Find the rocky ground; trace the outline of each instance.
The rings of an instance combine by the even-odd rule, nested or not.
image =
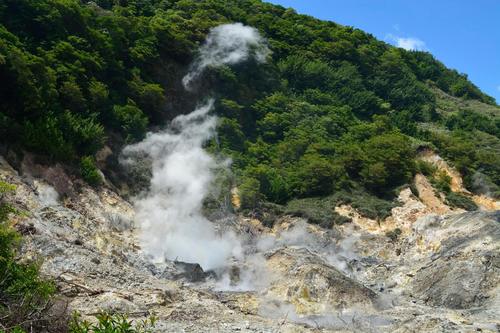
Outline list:
[[[401,206],[393,209],[393,215],[381,222],[365,219],[349,206],[336,207],[336,212],[351,217],[354,222],[328,230],[306,224],[302,219],[284,216],[277,221],[271,230],[258,221],[237,216],[226,216],[215,224],[231,221],[247,243],[245,259],[230,265],[222,272],[203,272],[199,266],[175,262],[153,265],[142,253],[137,238],[133,207],[108,187],[95,190],[68,176],[61,167],[44,168],[27,159],[15,170],[0,157],[0,179],[16,185],[18,190],[8,201],[27,213],[15,217],[16,228],[24,235],[23,258],[43,260],[42,272],[57,281],[58,291],[68,299],[70,308],[90,317],[101,310],[128,313],[131,318],[140,319],[154,313],[158,318],[157,332],[462,332],[499,332],[500,325],[500,211],[491,210],[498,204],[488,200],[482,211],[473,212],[456,211],[446,206],[430,189],[430,184],[420,174],[416,182],[421,198],[416,198],[408,188],[400,193]]]

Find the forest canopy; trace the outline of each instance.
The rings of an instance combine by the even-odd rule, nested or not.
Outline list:
[[[266,64],[248,63],[242,65],[212,69],[205,74],[199,89],[217,96],[216,112],[220,118],[217,141],[211,143],[211,149],[232,157],[233,168],[250,206],[261,200],[283,203],[295,198],[331,195],[341,190],[361,188],[379,197],[391,197],[397,187],[410,182],[416,170],[414,160],[417,147],[427,146],[438,150],[461,171],[470,190],[475,190],[475,179],[480,176],[495,193],[500,185],[500,121],[495,100],[480,91],[465,75],[449,69],[427,52],[405,50],[391,46],[358,29],[301,15],[292,10],[257,0],[98,0],[93,2],[73,0],[4,0],[0,5],[0,133],[3,143],[43,155],[50,159],[90,167],[94,156],[105,144],[117,147],[142,139],[149,127],[163,125],[174,116],[190,109],[192,97],[180,87],[180,81],[210,28],[227,22],[240,22],[257,28],[267,40],[272,53]],[[457,100],[477,102],[478,108],[441,113],[441,94]],[[496,114],[482,114],[480,105],[490,105]]]

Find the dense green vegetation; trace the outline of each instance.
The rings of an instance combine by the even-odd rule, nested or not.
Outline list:
[[[162,124],[171,117],[192,107],[193,94],[183,91],[179,83],[209,29],[222,23],[239,22],[256,27],[266,38],[273,53],[265,65],[249,62],[237,66],[212,69],[204,75],[198,96],[209,92],[217,97],[216,113],[221,117],[217,140],[211,144],[211,149],[232,156],[244,207],[252,208],[262,201],[284,204],[293,199],[330,196],[340,192],[352,194],[364,191],[383,199],[390,199],[397,187],[410,182],[415,171],[414,155],[418,146],[426,145],[437,149],[463,173],[469,189],[495,193],[500,183],[500,124],[497,106],[492,98],[484,94],[462,74],[447,68],[428,53],[407,51],[390,46],[357,29],[297,14],[292,10],[254,0],[229,1],[215,0],[99,0],[92,2],[73,0],[5,0],[0,5],[0,77],[5,84],[0,87],[0,136],[12,144],[70,163],[80,164],[82,175],[91,183],[100,183],[91,157],[106,143],[116,147],[142,138],[148,126]],[[480,108],[463,110],[453,102],[445,105],[458,112],[439,112],[443,95],[461,101],[474,101]],[[490,107],[494,113],[482,113],[481,105]],[[385,208],[371,215],[381,217]],[[477,186],[479,177],[485,186]]]

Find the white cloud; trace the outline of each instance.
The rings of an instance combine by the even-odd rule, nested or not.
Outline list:
[[[422,51],[427,50],[427,48],[425,42],[417,38],[413,37],[401,37],[390,34],[389,34],[385,37],[392,42],[398,47],[402,48],[406,50],[415,50]]]
[[[426,49],[425,42],[416,38],[410,38],[412,37],[408,38],[398,38],[397,41],[397,46],[407,50],[422,50]]]

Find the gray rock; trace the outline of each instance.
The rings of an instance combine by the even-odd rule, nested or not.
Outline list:
[[[195,263],[190,263],[178,261],[174,261],[174,266],[179,272],[174,274],[171,276],[174,280],[178,280],[182,279],[186,280],[190,282],[202,282],[209,278],[215,278],[216,276],[213,271],[209,271],[205,272],[199,264]]]
[[[498,265],[500,254],[500,233],[499,212],[488,213],[484,212],[471,212],[445,219],[441,228],[449,231],[441,243],[440,251],[432,256],[432,261],[418,270],[413,283],[413,293],[427,303],[433,306],[441,306],[453,309],[466,309],[483,305],[490,296],[491,292],[498,286],[500,273]]]
[[[45,208],[33,184],[62,174],[63,170],[30,165],[37,174],[31,179],[21,176],[0,157],[0,178],[17,185],[17,192],[7,199],[17,207],[29,212],[28,216],[19,217],[16,225],[23,234],[22,256],[32,259],[42,259],[42,273],[55,281],[61,294],[67,296],[69,311],[78,310],[88,319],[101,310],[126,313],[134,320],[146,319],[153,312],[159,319],[156,332],[447,332],[500,331],[500,212],[477,212],[446,216],[430,215],[413,223],[394,243],[388,243],[385,234],[344,227],[326,232],[320,229],[304,238],[307,242],[279,243],[280,248],[266,247],[271,252],[261,253],[254,238],[273,231],[254,224],[249,233],[249,224],[243,218],[231,217],[234,221],[222,224],[240,234],[250,246],[245,251],[260,256],[259,260],[237,259],[216,273],[204,272],[198,264],[177,262],[152,263],[141,251],[133,223],[134,213],[129,203],[105,186],[97,191],[85,185],[76,191],[69,179],[64,178],[58,189],[72,194],[62,202]],[[249,271],[264,282],[253,289],[236,289],[247,281]],[[227,277],[227,289],[220,288],[221,277]],[[291,224],[299,221],[287,216],[282,223]],[[336,246],[343,239],[351,239],[345,247]],[[340,253],[332,252],[322,252],[323,247],[336,249]]]

